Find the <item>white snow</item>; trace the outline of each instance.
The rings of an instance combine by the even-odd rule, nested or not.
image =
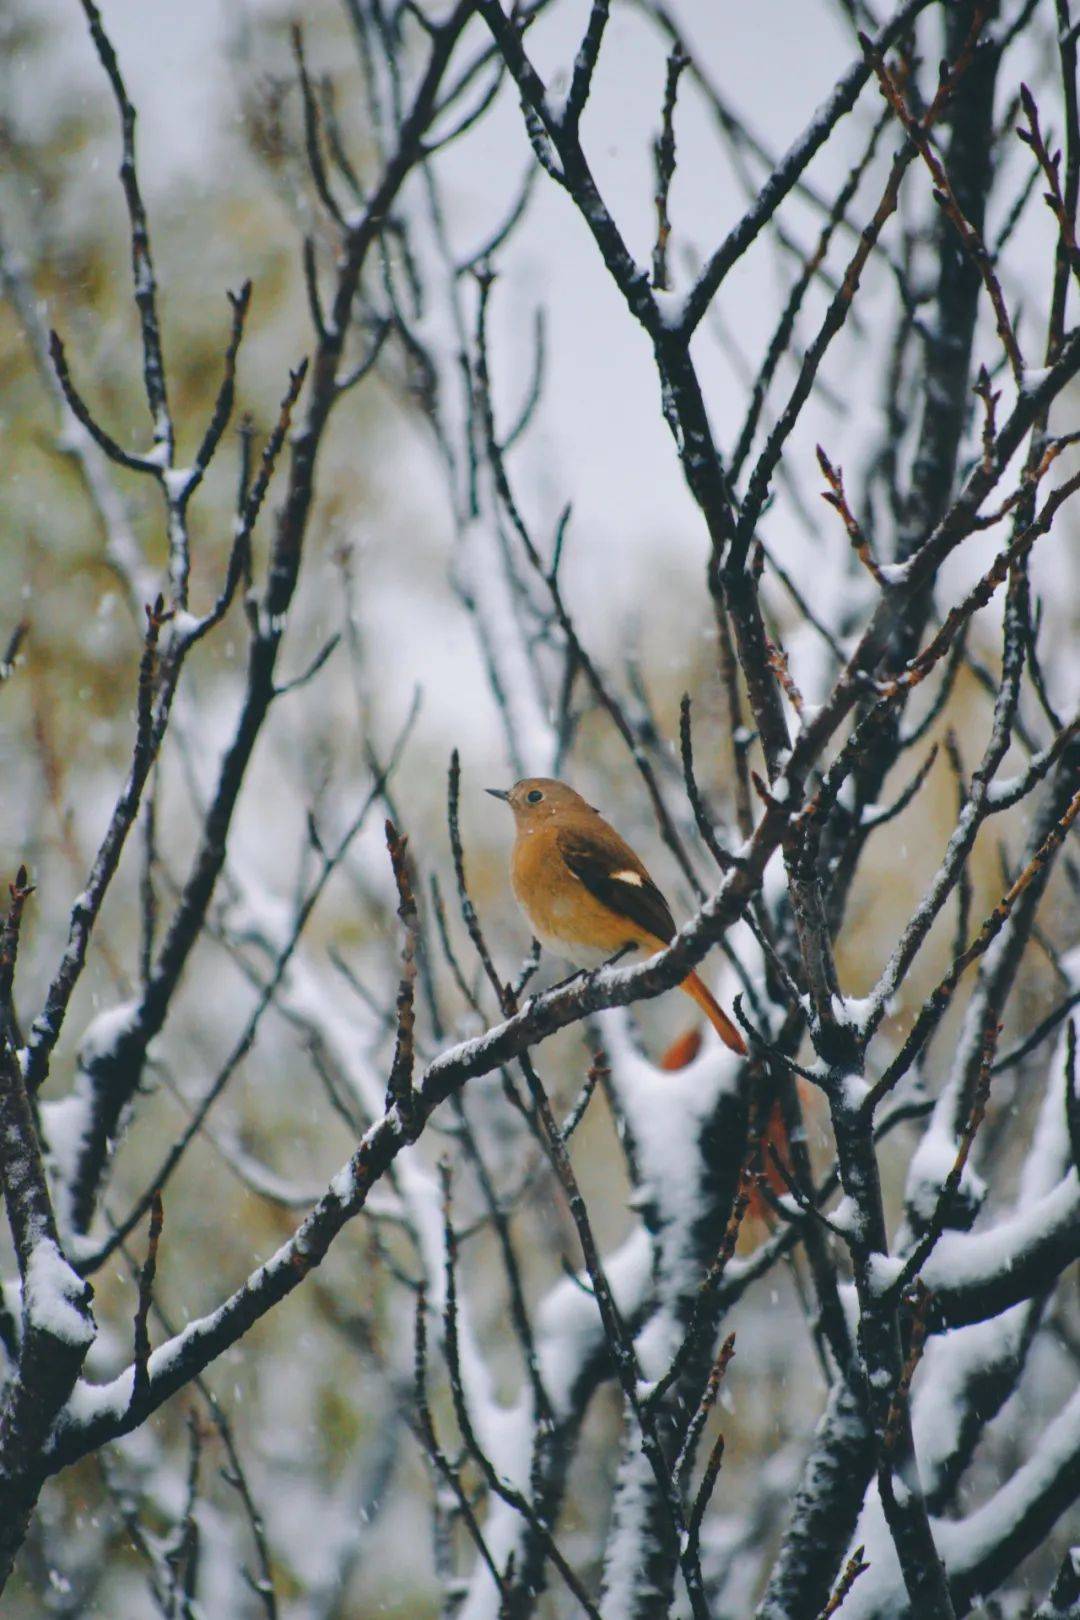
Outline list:
[[[838,1089],[840,1098],[845,1108],[852,1112],[858,1112],[869,1093],[870,1087],[862,1076],[853,1073],[843,1076]],[[850,1014],[852,1003],[845,999],[841,1004],[844,1015]],[[849,1023],[853,1021],[850,1016],[844,1016],[839,1021]],[[838,998],[833,996],[834,1012],[837,1008]]]
[[[82,1068],[89,1069],[104,1059],[110,1058],[125,1035],[130,1032],[139,1007],[138,999],[130,999],[99,1012],[86,1027],[81,1040],[79,1050],[79,1063]]]
[[[548,1291],[536,1312],[535,1335],[542,1377],[557,1416],[567,1411],[576,1379],[603,1337],[598,1307],[588,1292],[588,1277],[582,1277],[583,1287],[569,1278],[563,1278]],[[605,1272],[621,1316],[632,1317],[648,1294],[651,1274],[651,1245],[645,1229],[637,1224],[620,1248],[605,1258]]]
[[[871,1253],[866,1262],[866,1270],[868,1282],[872,1292],[879,1297],[885,1293],[895,1284],[902,1272],[904,1263],[901,1258],[880,1253]]]
[[[134,1365],[130,1364],[115,1378],[105,1383],[93,1383],[80,1378],[60,1415],[57,1425],[58,1434],[69,1428],[81,1428],[100,1418],[120,1418],[130,1405],[134,1376]]]
[[[1040,1497],[1072,1465],[1080,1445],[1080,1390],[1049,1425],[1033,1454],[1007,1480],[991,1499],[960,1521],[935,1521],[935,1539],[950,1571],[959,1574],[972,1569],[1003,1540],[1022,1518],[1028,1506]]]
[[[654,1202],[659,1214],[665,1288],[692,1286],[695,1278],[690,1231],[700,1213],[702,1165],[700,1139],[702,1124],[711,1114],[721,1093],[736,1084],[739,1060],[716,1039],[708,1039],[698,1058],[683,1071],[661,1072],[640,1053],[632,1040],[628,1012],[620,1007],[600,1015],[614,1085],[636,1143],[644,1196]]]
[[[188,486],[194,478],[195,470],[189,467],[168,467],[163,473],[163,481],[170,504],[174,505],[180,501],[186,493]]]
[[[96,1240],[70,1233],[68,1189],[72,1184],[82,1147],[90,1131],[93,1119],[94,1100],[92,1087],[85,1074],[81,1072],[76,1075],[73,1091],[65,1097],[43,1103],[40,1109],[43,1135],[49,1146],[46,1162],[53,1188],[54,1209],[59,1227],[70,1252],[79,1258],[84,1249],[93,1251],[97,1246]]]
[[[914,1439],[924,1476],[930,1487],[955,1451],[972,1384],[986,1374],[987,1369],[1015,1354],[1024,1330],[1028,1307],[1020,1305],[988,1321],[975,1323],[929,1339],[924,1354],[921,1373],[913,1391],[912,1416]]]
[[[1031,1145],[1023,1166],[1018,1203],[1023,1207],[1030,1205],[1049,1194],[1068,1170],[1072,1157],[1067,1120],[1065,1091],[1069,1040],[1066,1025],[1058,1039],[1048,1070],[1047,1084]]]
[[[1042,368],[1024,368],[1021,374],[1020,388],[1023,393],[1034,393],[1050,376],[1052,368],[1044,367]]]
[[[342,1205],[346,1204],[353,1195],[356,1188],[356,1178],[351,1160],[335,1174],[330,1183],[330,1191]]]
[[[687,293],[666,289],[653,289],[652,296],[662,323],[667,330],[676,331],[680,329],[685,319],[687,299]]]
[[[24,1281],[26,1318],[32,1327],[72,1346],[91,1345],[95,1336],[93,1320],[79,1303],[85,1296],[86,1286],[66,1261],[57,1246],[50,1238],[42,1237],[35,1244],[30,1255]]]
[[[651,1467],[640,1446],[640,1437],[630,1419],[632,1431],[624,1443],[623,1461],[619,1471],[613,1511],[613,1523],[607,1538],[602,1591],[602,1612],[613,1617],[634,1613],[641,1594],[640,1576],[643,1522],[648,1519],[654,1478]]]
[[[42,1103],[41,1116],[44,1139],[48,1144],[48,1165],[54,1186],[54,1204],[62,1235],[74,1253],[80,1252],[80,1240],[68,1235],[67,1188],[71,1185],[83,1143],[90,1131],[94,1107],[93,1085],[90,1074],[95,1066],[108,1059],[131,1028],[138,1011],[138,1001],[132,998],[97,1013],[84,1030],[78,1052],[78,1069],[69,1095]],[[82,1243],[92,1247],[85,1238]]]
[[[200,630],[203,622],[200,617],[186,610],[180,609],[175,612],[171,623],[174,636],[177,640],[183,641]]]
[[[858,1212],[853,1200],[845,1194],[835,1208],[829,1212],[828,1217],[831,1226],[837,1231],[845,1235],[855,1233],[861,1225]]]
[[[906,1196],[909,1206],[922,1222],[932,1219],[946,1180],[955,1167],[960,1145],[944,1121],[935,1113],[923,1133],[909,1163]],[[975,1203],[982,1200],[984,1184],[968,1161],[960,1178],[960,1191]]]
[[[72,1170],[91,1121],[91,1098],[85,1085],[80,1088],[77,1083],[75,1090],[65,1097],[43,1103],[40,1110],[43,1134],[49,1145],[49,1159],[61,1179],[67,1179]]]
[[[923,1269],[923,1279],[930,1291],[977,1285],[1011,1269],[1034,1243],[1053,1234],[1073,1229],[1080,1221],[1080,1182],[1074,1167],[1051,1192],[1007,1219],[981,1232],[961,1233],[953,1231],[944,1233]]]

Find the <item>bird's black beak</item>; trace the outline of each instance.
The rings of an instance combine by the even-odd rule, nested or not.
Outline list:
[[[491,796],[505,802],[509,800],[509,792],[505,790],[488,788],[484,790]]]

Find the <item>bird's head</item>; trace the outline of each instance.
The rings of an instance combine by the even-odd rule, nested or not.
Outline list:
[[[591,816],[598,813],[575,790],[563,782],[549,778],[527,778],[517,781],[510,790],[486,789],[489,794],[507,803],[513,812],[517,826],[523,828],[535,826],[552,817],[573,814],[585,814]]]

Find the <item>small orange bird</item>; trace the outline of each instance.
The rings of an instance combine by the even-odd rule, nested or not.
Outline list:
[[[488,789],[489,794],[508,803],[514,813],[516,836],[511,862],[511,886],[536,938],[544,946],[581,968],[595,968],[629,947],[636,953],[652,955],[664,949],[677,932],[668,904],[637,855],[601,815],[566,784],[546,777],[519,780],[510,790]],[[691,972],[679,987],[703,1010],[727,1047],[744,1056],[747,1048],[738,1030],[695,972]]]

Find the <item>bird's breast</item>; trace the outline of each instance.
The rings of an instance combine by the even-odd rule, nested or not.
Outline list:
[[[515,896],[541,946],[582,968],[598,967],[631,942],[636,929],[600,902],[567,866],[553,834],[542,831],[517,837],[511,864],[511,883]]]

